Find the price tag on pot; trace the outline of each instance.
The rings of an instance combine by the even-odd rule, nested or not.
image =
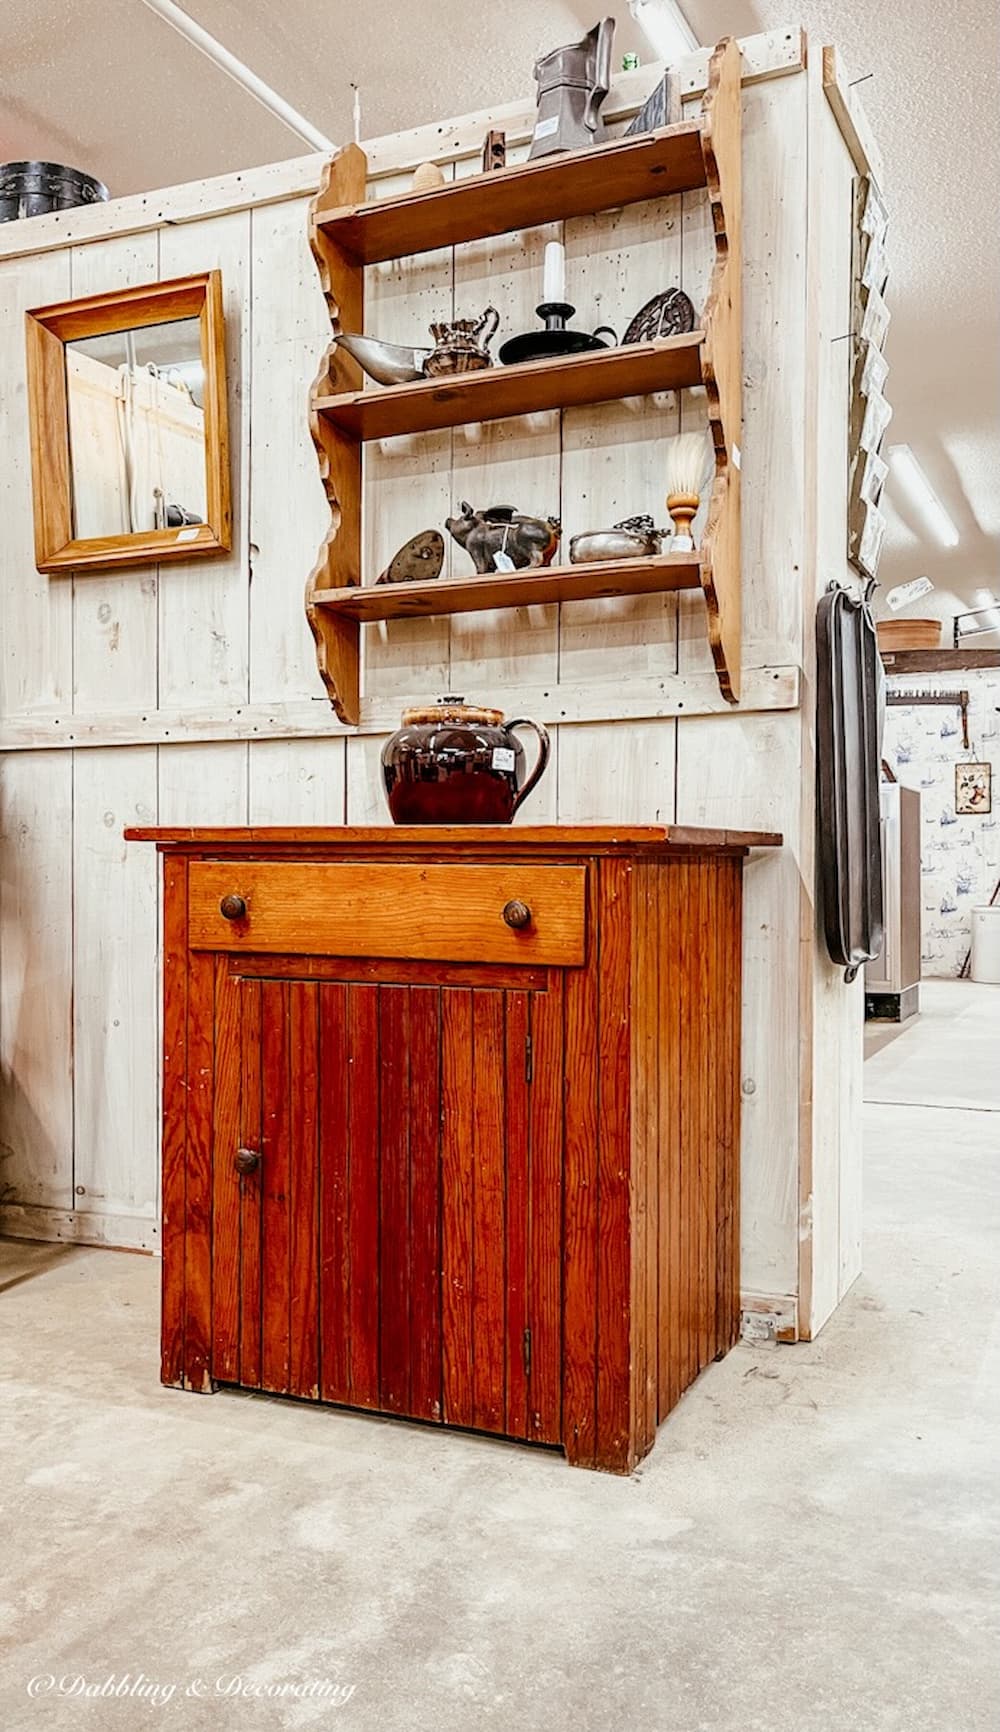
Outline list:
[[[493,749],[491,760],[492,767],[499,770],[510,772],[515,769],[515,753],[513,749],[497,747]]]
[[[537,122],[534,128],[533,136],[537,139],[552,136],[558,131],[559,116],[555,115]]]

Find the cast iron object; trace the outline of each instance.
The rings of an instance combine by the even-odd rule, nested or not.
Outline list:
[[[629,137],[651,132],[680,121],[682,117],[682,105],[679,75],[667,69],[639,112],[627,128],[624,136]]]
[[[240,1175],[252,1173],[261,1165],[261,1152],[244,1147],[239,1147],[236,1152],[234,1158],[234,1167]]]
[[[228,894],[220,900],[220,912],[227,921],[238,921],[244,919],[247,913],[247,905],[245,899],[235,894]]]
[[[434,704],[404,712],[400,729],[387,741],[380,758],[392,822],[404,825],[510,824],[519,806],[539,781],[548,763],[550,744],[546,728],[525,718],[506,722],[501,711],[467,706],[461,697],[444,697]],[[531,727],[538,739],[539,754],[532,772],[525,776],[525,755],[514,730]]]
[[[884,939],[879,787],[884,696],[884,677],[867,597],[858,597],[832,582],[817,609],[817,787],[818,861],[826,945],[833,963],[844,967],[846,983],[852,981],[863,963],[880,955]]]
[[[505,365],[602,349],[618,344],[615,331],[610,326],[599,326],[594,333],[567,329],[567,322],[577,311],[570,303],[541,303],[535,310],[545,323],[544,330],[523,333],[505,342],[499,350],[499,361]],[[602,339],[601,332],[606,332],[611,339],[611,346]]]
[[[608,134],[599,114],[611,84],[611,58],[615,21],[607,16],[580,41],[554,50],[535,61],[534,74],[538,88],[537,114],[529,160],[552,153],[579,150],[604,141]]]
[[[523,569],[550,565],[559,544],[562,526],[556,518],[542,519],[518,513],[512,507],[501,506],[475,511],[467,501],[461,501],[461,517],[446,519],[446,526],[453,538],[469,553],[477,572],[485,574],[501,570]]]
[[[445,545],[443,536],[435,529],[423,531],[414,536],[397,551],[389,565],[376,580],[376,584],[401,583],[423,580],[436,580],[440,575],[444,560]]]
[[[631,321],[622,340],[625,345],[692,332],[695,324],[695,314],[692,302],[681,289],[673,287],[653,297],[643,306]]]
[[[0,164],[0,222],[9,221],[74,208],[96,202],[108,201],[109,190],[96,178],[79,170],[54,163],[41,161],[20,161]]]

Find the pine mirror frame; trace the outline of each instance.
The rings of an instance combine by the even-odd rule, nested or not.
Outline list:
[[[214,270],[178,279],[91,296],[26,312],[27,376],[36,567],[42,573],[87,572],[229,553],[232,539],[224,320],[221,271]],[[206,522],[198,525],[74,539],[72,481],[65,345],[73,340],[193,318],[199,318],[201,357],[204,374],[204,416],[206,475]]]

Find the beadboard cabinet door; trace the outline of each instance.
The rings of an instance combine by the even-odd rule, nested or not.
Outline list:
[[[197,957],[194,966],[213,969],[215,1040],[212,1098],[212,1331],[210,1369],[212,1380],[556,1443],[561,1435],[560,1269],[562,1255],[561,978],[552,972],[545,992],[450,984],[444,967],[439,980],[295,978],[293,959],[241,959]]]

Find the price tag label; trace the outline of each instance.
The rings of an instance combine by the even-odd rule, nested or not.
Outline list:
[[[180,543],[190,542],[197,539],[199,534],[199,529],[196,525],[179,529],[176,536],[176,541]]]
[[[515,753],[513,749],[497,747],[493,750],[491,759],[492,767],[496,769],[509,772],[515,769]]]
[[[538,139],[554,135],[558,131],[559,117],[556,115],[536,123],[533,136]]]

